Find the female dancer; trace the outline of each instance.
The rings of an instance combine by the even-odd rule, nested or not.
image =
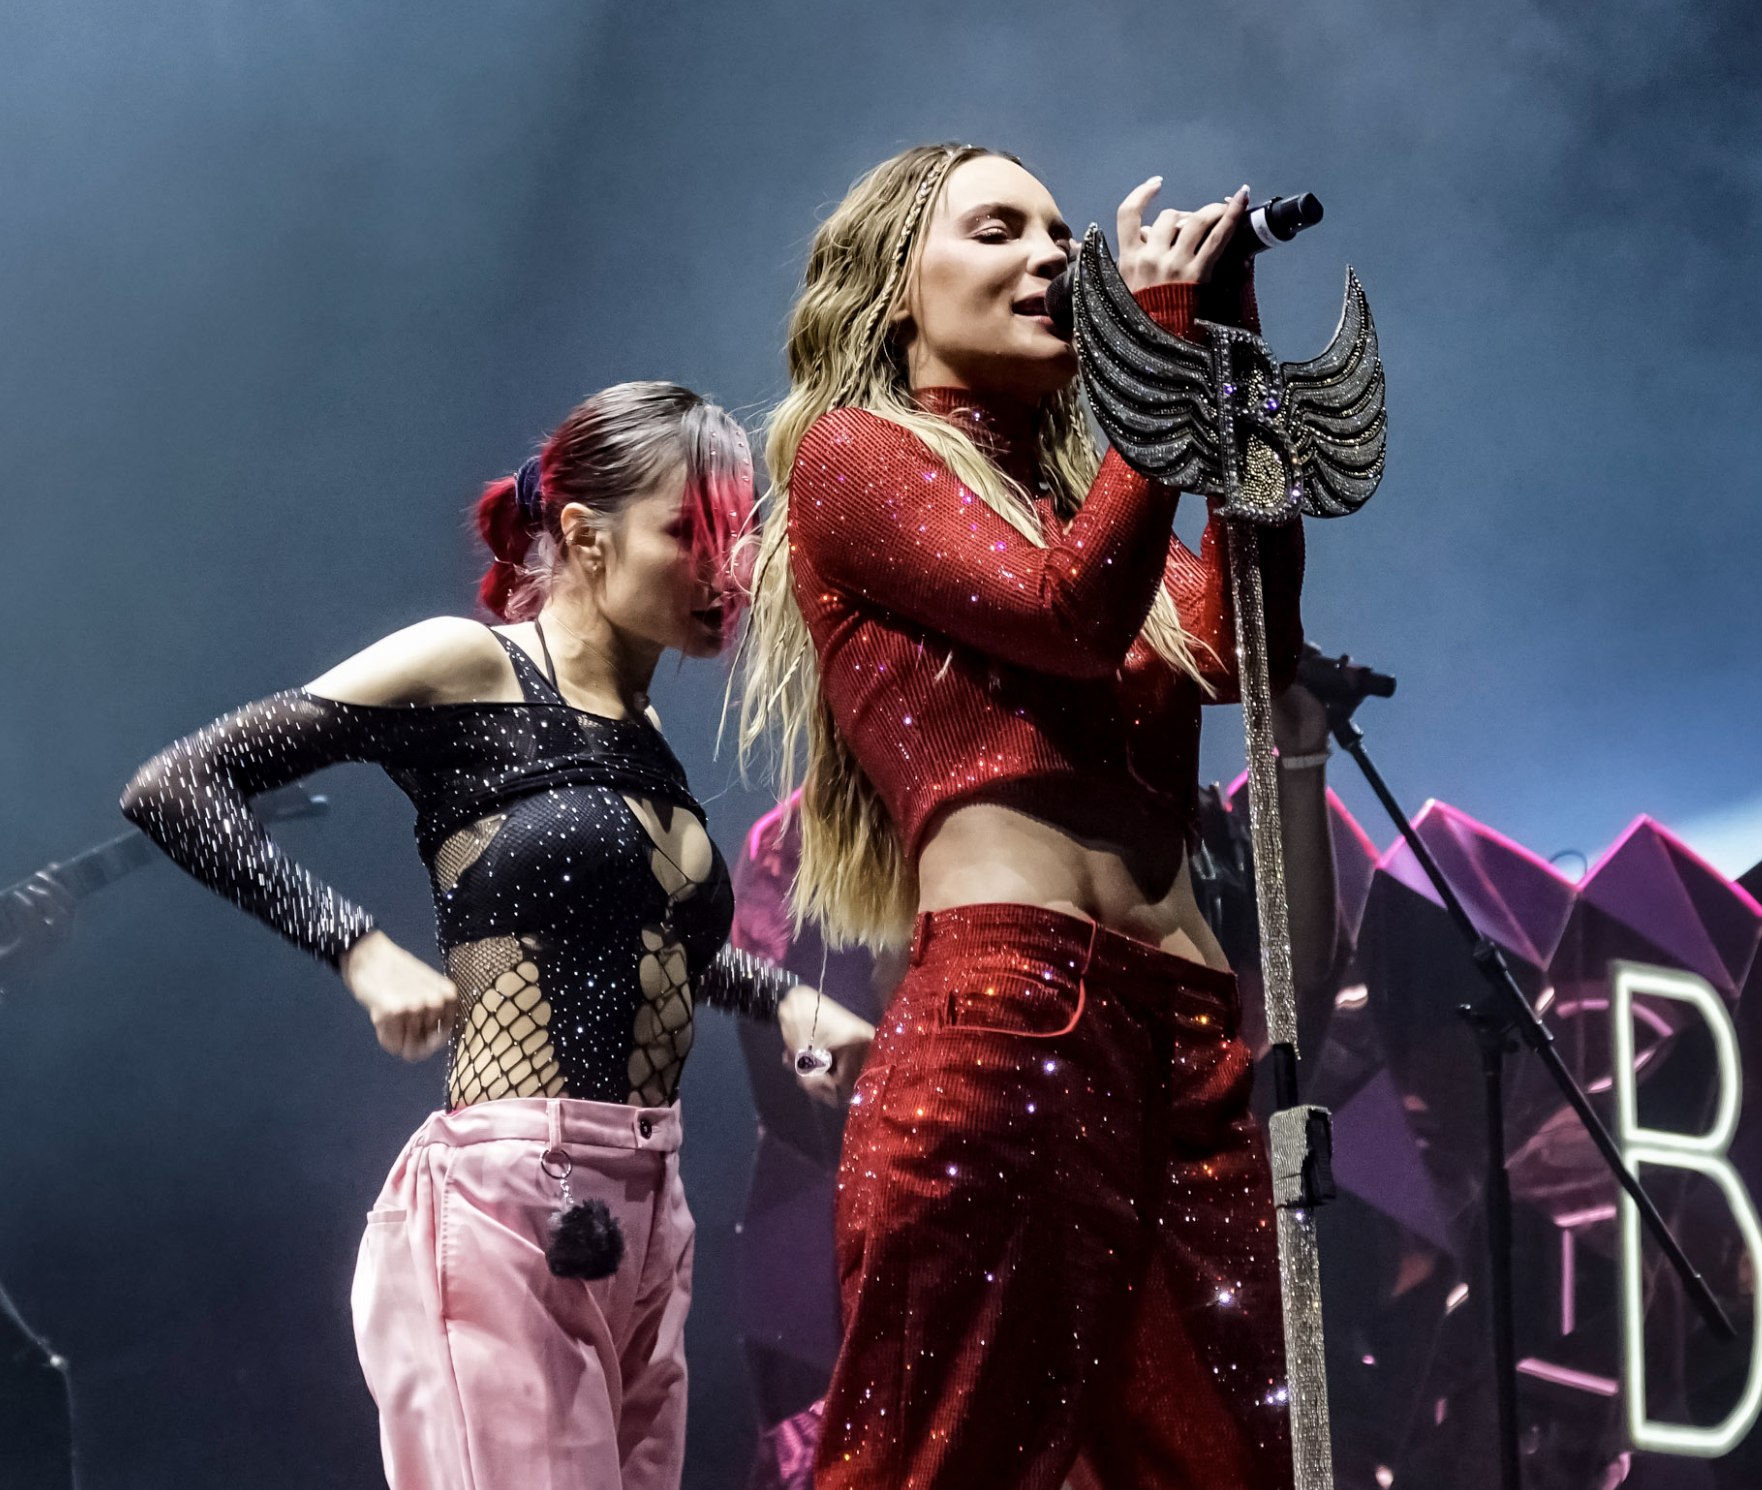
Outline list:
[[[1199,704],[1230,695],[1234,649],[1221,531],[1210,525],[1199,556],[1169,537],[1177,495],[1094,453],[1073,381],[1076,359],[1044,313],[1044,288],[1065,263],[1070,234],[1045,187],[1011,158],[968,147],[907,150],[861,179],[815,236],[787,344],[793,387],[772,421],[767,463],[783,479],[761,545],[742,743],[780,723],[786,780],[800,736],[807,742],[798,905],[837,935],[886,942],[916,913],[905,978],[886,1012],[845,1133],[837,1237],[847,1333],[825,1404],[820,1486],[1058,1487],[1078,1456],[1106,1486],[1279,1487],[1290,1480],[1271,1193],[1229,972],[1193,898],[1185,862],[1195,823]],[[1172,333],[1189,334],[1201,293],[1214,320],[1227,308],[1207,280],[1247,198],[1141,220],[1160,180],[1150,180],[1121,204],[1119,266],[1141,305]],[[1302,536],[1294,529],[1261,540],[1276,675],[1296,664]],[[1245,282],[1230,296],[1253,315]]]
[[[395,633],[300,689],[248,705],[156,756],[127,787],[123,809],[184,868],[338,970],[388,1050],[418,1061],[450,1041],[447,1102],[408,1142],[368,1219],[352,1296],[360,1359],[381,1413],[381,1440],[392,1490],[522,1490],[534,1486],[678,1486],[687,1395],[681,1336],[690,1296],[694,1227],[679,1183],[677,1086],[693,1034],[693,1001],[768,1016],[794,980],[723,945],[732,915],[728,874],[646,699],[652,672],[665,649],[703,657],[719,652],[741,605],[732,562],[751,515],[751,467],[743,432],[723,411],[671,383],[629,383],[606,389],[577,408],[517,475],[490,485],[477,507],[480,531],[495,556],[479,593],[503,629],[442,617]],[[432,877],[445,977],[391,942],[363,911],[281,855],[249,808],[249,796],[342,760],[377,761],[417,805],[417,840]]]

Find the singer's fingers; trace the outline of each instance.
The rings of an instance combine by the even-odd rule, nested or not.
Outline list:
[[[840,1095],[838,1083],[829,1071],[817,1071],[809,1073],[797,1073],[796,1078],[799,1087],[809,1097],[820,1104],[835,1107],[839,1105]]]
[[[1144,244],[1153,251],[1164,252],[1173,244],[1180,227],[1189,214],[1172,208],[1161,212],[1144,232]]]
[[[1119,206],[1116,222],[1119,248],[1123,253],[1129,245],[1137,245],[1142,239],[1142,213],[1158,192],[1162,184],[1162,176],[1153,176],[1129,193]]]
[[[1223,205],[1221,211],[1195,252],[1197,262],[1209,267],[1220,257],[1229,243],[1247,206],[1249,190],[1244,186]]]
[[[390,1018],[374,1019],[373,1024],[376,1038],[384,1051],[394,1055],[400,1055],[402,1047],[402,1031]]]
[[[1201,247],[1224,214],[1225,203],[1212,203],[1185,215],[1174,245],[1185,257],[1198,258]]]

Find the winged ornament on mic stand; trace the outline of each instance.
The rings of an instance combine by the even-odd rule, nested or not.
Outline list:
[[[1279,363],[1262,337],[1241,328],[1197,321],[1205,345],[1166,333],[1138,306],[1120,275],[1098,227],[1090,227],[1077,258],[1072,293],[1073,338],[1092,410],[1116,450],[1133,469],[1165,484],[1216,499],[1227,528],[1249,780],[1250,816],[1267,1020],[1277,1095],[1268,1135],[1277,1223],[1295,1483],[1299,1490],[1330,1490],[1333,1485],[1314,1207],[1332,1196],[1328,1113],[1299,1102],[1296,1086],[1297,1031],[1257,536],[1260,527],[1353,513],[1374,493],[1383,473],[1386,437],[1384,381],[1372,318],[1362,287],[1349,267],[1341,322],[1324,353],[1305,363]]]

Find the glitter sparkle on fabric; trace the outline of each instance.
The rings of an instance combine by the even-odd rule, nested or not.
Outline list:
[[[371,915],[283,854],[250,807],[250,797],[344,760],[379,763],[417,807],[417,844],[430,871],[440,951],[461,994],[448,1065],[448,1107],[501,1097],[566,1097],[644,1105],[672,1103],[690,1046],[695,1003],[766,1019],[795,978],[724,943],[733,914],[727,867],[711,844],[703,878],[691,883],[650,833],[632,804],[645,805],[659,822],[677,812],[703,820],[677,759],[646,718],[612,719],[569,708],[519,646],[501,637],[522,687],[524,702],[396,707],[356,706],[295,690],[250,704],[163,751],[138,774],[126,798],[130,815],[180,866],[308,952],[331,963],[375,926]]]
[[[1129,294],[1098,229],[1092,226],[1081,249],[1073,295],[1074,336],[1092,408],[1117,450],[1138,472],[1222,499],[1217,512],[1229,522],[1230,565],[1249,781],[1250,813],[1268,1036],[1294,1077],[1297,1029],[1273,739],[1261,544],[1300,515],[1339,516],[1355,511],[1374,493],[1383,472],[1386,426],[1383,377],[1369,305],[1350,268],[1340,324],[1324,353],[1304,364],[1277,363],[1257,331],[1200,321],[1208,347],[1165,334]],[[1319,1260],[1308,1183],[1313,1142],[1325,1141],[1326,1113],[1295,1103],[1294,1081],[1271,1125],[1271,1165],[1277,1213],[1294,1476],[1300,1490],[1330,1490],[1333,1482],[1322,1330]]]

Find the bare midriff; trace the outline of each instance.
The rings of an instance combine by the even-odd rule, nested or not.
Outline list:
[[[1120,804],[1117,812],[1086,811],[1081,823],[1061,825],[991,802],[960,807],[932,824],[923,842],[918,865],[919,911],[930,912],[981,903],[1028,904],[1095,922],[1135,939],[1223,971],[1229,966],[1193,895],[1183,840],[1148,823],[1140,830],[1132,821],[1136,804]]]

